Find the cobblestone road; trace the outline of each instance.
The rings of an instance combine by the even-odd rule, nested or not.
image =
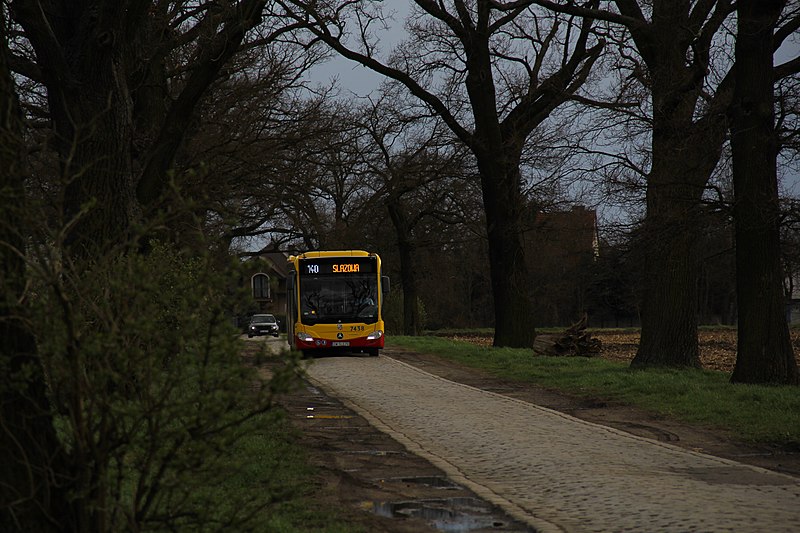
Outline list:
[[[314,359],[308,367],[309,376],[317,385],[349,405],[376,426],[444,470],[450,478],[542,532],[558,531],[579,532],[685,532],[689,531],[800,532],[800,479],[686,450],[573,418],[555,411],[444,379],[385,356],[377,358],[345,357]]]

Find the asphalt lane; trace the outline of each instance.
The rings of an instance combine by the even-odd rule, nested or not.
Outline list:
[[[800,532],[800,482],[798,478],[683,449],[585,421],[529,403],[450,381],[382,355],[377,357],[330,357],[308,361],[307,372],[312,381],[407,447],[445,471],[450,478],[540,531],[598,532],[621,531],[650,532],[725,531],[748,532]]]

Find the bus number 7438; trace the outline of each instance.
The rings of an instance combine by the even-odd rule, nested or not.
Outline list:
[[[311,354],[324,351],[342,351],[366,353],[375,357],[384,346],[383,302],[389,291],[389,278],[382,275],[380,258],[377,254],[359,250],[313,251],[289,257],[287,263],[287,337],[292,348]]]

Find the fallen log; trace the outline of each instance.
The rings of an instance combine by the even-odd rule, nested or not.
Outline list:
[[[536,336],[533,343],[533,351],[539,354],[554,356],[578,356],[591,357],[599,354],[602,344],[600,340],[591,336],[591,333],[586,331],[586,327],[588,322],[588,318],[585,314],[580,321],[572,325],[563,332],[555,334],[541,334]]]

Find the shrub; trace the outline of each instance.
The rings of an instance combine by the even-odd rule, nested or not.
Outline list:
[[[156,243],[148,254],[125,254],[95,259],[79,268],[56,262],[39,261],[33,269],[37,286],[32,315],[40,358],[47,377],[56,425],[73,474],[72,479],[60,481],[68,486],[81,523],[97,531],[155,529],[203,529],[240,528],[271,497],[264,493],[236,495],[241,500],[216,506],[211,500],[215,483],[227,476],[232,461],[229,452],[239,439],[265,429],[252,421],[272,408],[274,393],[283,389],[295,373],[292,365],[265,382],[240,358],[241,342],[228,314],[232,306],[227,270],[214,265],[209,257],[188,257],[170,246]]]

